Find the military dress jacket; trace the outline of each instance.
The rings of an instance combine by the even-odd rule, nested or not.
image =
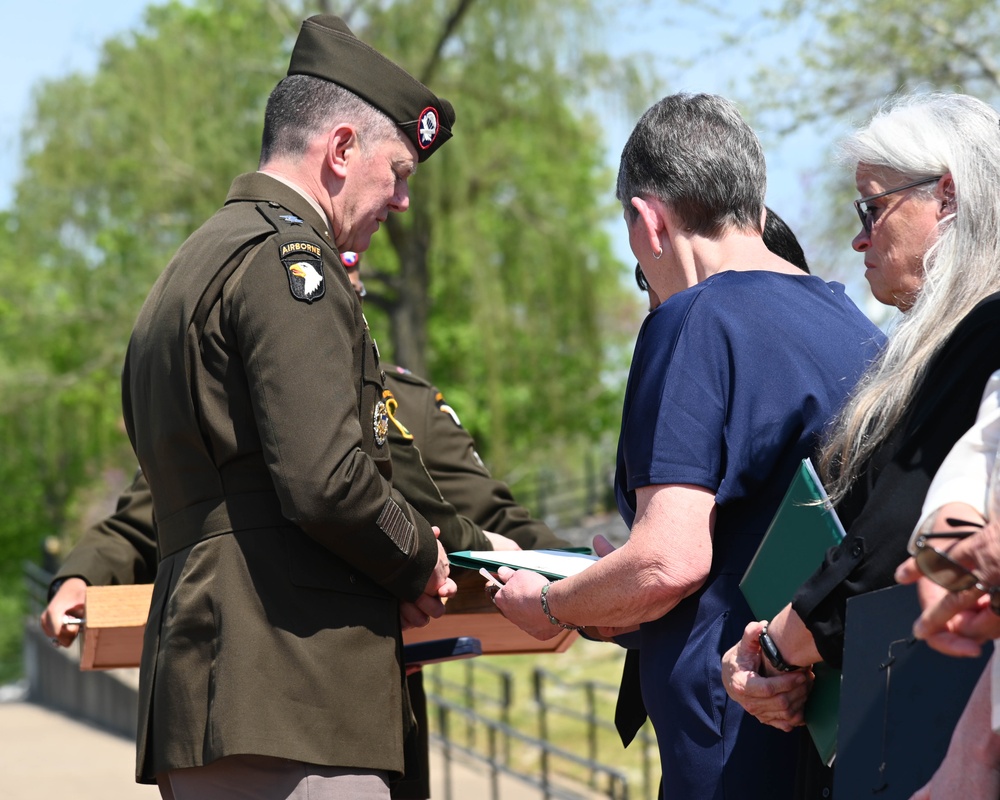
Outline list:
[[[115,512],[86,530],[61,563],[50,584],[50,600],[53,586],[58,582],[71,577],[81,577],[87,584],[96,586],[146,584],[154,581],[158,561],[153,523],[152,499],[145,479],[139,469],[130,485],[118,498]]]
[[[532,518],[528,510],[517,504],[506,484],[493,478],[477,455],[473,438],[461,424],[439,390],[427,381],[402,368],[385,365],[385,395],[390,409],[389,438],[393,469],[392,482],[414,509],[441,530],[440,539],[448,551],[491,548],[477,519],[485,520],[489,530],[511,538],[524,548],[555,548],[568,546],[568,542],[556,536],[545,523]],[[91,585],[127,585],[152,582],[156,574],[157,558],[151,494],[140,469],[127,489],[120,496],[114,513],[86,530],[60,566],[51,583],[77,576]],[[446,483],[464,515],[445,497],[430,472]]]
[[[378,355],[324,219],[292,188],[259,172],[237,177],[223,207],[183,244],[144,302],[130,340],[123,376],[123,406],[126,428],[152,492],[159,559],[140,670],[137,781],[152,782],[160,771],[203,765],[230,754],[259,754],[318,764],[402,772],[404,735],[412,720],[405,689],[398,601],[418,598],[436,563],[436,543],[431,528],[390,485],[388,426]]]
[[[566,547],[569,543],[555,535],[546,523],[532,517],[530,512],[516,502],[507,484],[493,477],[476,451],[475,442],[441,392],[432,384],[401,366],[385,365],[386,387],[399,403],[400,414],[405,423],[405,435],[400,435],[393,425],[390,430],[394,463],[409,456],[404,448],[416,443],[423,465],[442,494],[462,518],[467,518],[480,528],[512,539],[525,549],[555,548]],[[441,541],[449,552],[467,549],[492,549],[473,532],[457,531],[453,537],[442,527]]]

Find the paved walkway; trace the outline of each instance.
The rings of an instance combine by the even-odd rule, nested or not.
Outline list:
[[[39,706],[23,702],[0,703],[0,796],[6,800],[27,800],[67,798],[84,800],[158,800],[159,794],[155,787],[138,785],[134,781],[135,748],[132,741]]]
[[[158,800],[159,794],[155,787],[136,784],[133,778],[135,755],[134,744],[131,740],[41,706],[26,702],[16,700],[0,703],[0,797],[4,800],[59,800],[66,797],[75,800]],[[491,798],[488,770],[454,760],[452,768],[452,800]],[[535,800],[543,795],[518,781],[505,777],[500,780],[499,800]],[[435,800],[445,800],[443,763],[438,748],[431,746],[432,795]]]

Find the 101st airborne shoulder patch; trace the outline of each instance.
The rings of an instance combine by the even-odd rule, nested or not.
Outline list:
[[[325,278],[323,270],[322,254],[319,246],[310,242],[287,242],[280,246],[279,254],[286,271],[292,296],[296,299],[310,303],[321,298],[325,293]]]

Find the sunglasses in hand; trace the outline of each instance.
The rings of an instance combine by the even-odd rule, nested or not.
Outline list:
[[[947,551],[932,546],[928,540],[934,539],[959,540],[972,535],[975,531],[961,532],[930,532],[919,535],[914,543],[914,559],[923,575],[950,592],[959,592],[971,589],[975,589],[989,596],[990,608],[994,614],[1000,615],[1000,586],[988,586],[972,571],[949,556]],[[948,519],[949,524],[962,524],[983,527],[977,523]]]

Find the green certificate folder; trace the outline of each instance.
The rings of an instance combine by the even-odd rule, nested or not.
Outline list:
[[[462,551],[450,553],[448,557],[451,565],[478,570],[481,566],[494,573],[500,566],[507,566],[517,569],[529,569],[539,573],[551,580],[556,580],[578,573],[598,560],[598,556],[590,554],[590,548],[571,548],[560,550],[483,551]]]
[[[810,461],[802,461],[756,553],[740,583],[740,587],[757,619],[770,619],[790,602],[795,592],[820,564],[829,548],[840,543],[846,534],[833,509],[829,507],[827,494]],[[829,765],[835,757],[840,690],[840,671],[819,663],[814,669],[816,680],[805,710],[807,725],[823,761]]]

